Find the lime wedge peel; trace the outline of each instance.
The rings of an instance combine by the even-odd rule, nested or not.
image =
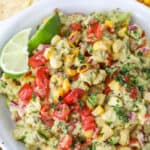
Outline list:
[[[0,65],[3,71],[8,74],[13,75],[17,75],[22,74],[28,71],[28,45],[29,37],[31,30],[31,28],[27,28],[29,29],[25,29],[20,32],[19,32],[12,37],[4,47],[2,50],[0,58]]]

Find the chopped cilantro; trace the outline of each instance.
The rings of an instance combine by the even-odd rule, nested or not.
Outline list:
[[[85,104],[83,100],[78,100],[79,105],[80,105],[82,108]]]
[[[81,64],[82,63],[83,63],[85,58],[84,55],[80,54],[79,53],[78,58]]]
[[[137,66],[134,64],[126,64],[124,65],[123,65],[120,71],[122,74],[127,74]]]
[[[91,94],[88,99],[88,103],[93,107],[95,107],[98,103],[97,99],[97,95],[95,94]]]
[[[40,138],[47,140],[48,140],[48,137],[43,133],[39,130],[37,131],[39,136],[40,136]]]
[[[111,75],[116,71],[110,68],[106,67],[105,67],[105,71],[110,75]]]
[[[123,122],[127,122],[128,121],[128,117],[125,111],[122,107],[116,106],[115,105],[114,110],[121,121],[122,119]]]
[[[116,145],[117,143],[117,141],[112,139],[110,139],[106,142],[110,145]]]
[[[91,45],[88,45],[87,50],[90,54],[91,53],[93,52],[93,49]]]
[[[144,68],[143,67],[142,72],[146,74],[147,78],[150,78],[150,68]]]
[[[107,121],[106,124],[110,126],[112,123],[111,121]]]
[[[139,57],[143,56],[143,54],[140,50],[138,53],[137,51],[137,56]]]
[[[116,82],[117,81],[122,85],[126,84],[125,83],[125,82],[121,74],[118,74],[115,78]]]

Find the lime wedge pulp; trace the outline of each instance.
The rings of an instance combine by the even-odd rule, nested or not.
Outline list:
[[[29,29],[25,29],[19,32],[12,37],[4,47],[2,50],[0,58],[0,65],[3,71],[8,74],[13,75],[17,75],[22,74],[28,71],[28,45],[29,37],[31,30],[31,28],[27,28]]]
[[[47,21],[46,23],[42,24],[38,30],[31,38],[29,42],[29,52],[32,53],[32,49],[33,50],[39,46],[39,44],[49,44],[51,39],[52,39],[53,36],[59,33],[61,28],[61,24],[59,16],[56,12],[55,14],[50,17]]]

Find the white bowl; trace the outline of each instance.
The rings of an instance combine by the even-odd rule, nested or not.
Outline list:
[[[84,1],[80,0],[69,1],[65,0],[43,0],[45,1],[41,1],[23,12],[15,17],[13,17],[9,20],[6,20],[4,23],[0,24],[0,49],[11,36],[17,32],[25,28],[31,27],[35,28],[41,21],[43,17],[49,15],[52,11],[53,9],[58,8],[62,10],[67,13],[77,12],[81,12],[86,13],[93,11],[109,11],[113,9],[119,8],[124,11],[129,11],[132,13],[134,22],[142,26],[145,30],[148,36],[150,37],[150,27],[149,23],[150,15],[150,9],[140,4],[133,0],[124,0],[126,1],[120,0],[88,0]],[[11,150],[23,150],[24,146],[20,143],[14,140],[12,136],[12,131],[14,127],[14,123],[11,121],[10,114],[4,102],[4,97],[1,96],[0,99],[0,142],[4,148],[4,149]]]

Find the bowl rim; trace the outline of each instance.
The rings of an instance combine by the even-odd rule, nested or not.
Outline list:
[[[2,39],[3,35],[7,34],[10,31],[6,31],[8,30],[14,26],[18,21],[19,23],[21,19],[22,21],[22,18],[27,18],[28,15],[29,17],[31,13],[33,14],[38,7],[38,10],[40,6],[43,6],[50,3],[53,5],[55,2],[55,4],[60,3],[62,3],[66,0],[54,0],[56,1],[50,0],[40,0],[40,1],[34,4],[28,8],[27,8],[20,13],[10,18],[5,20],[2,22],[0,22],[1,30],[3,32],[0,32],[0,40]],[[142,12],[140,13],[146,13],[146,15],[150,17],[150,8],[149,8],[146,6],[140,3],[135,0],[126,0],[127,6],[129,5],[129,4],[134,6]],[[0,137],[0,146],[5,150],[7,150],[6,146],[1,145],[2,140]],[[71,3],[72,5],[76,3],[80,3],[82,1],[80,0],[75,0],[77,1],[72,1]],[[117,4],[117,2],[121,2],[122,0],[112,0],[113,2],[115,1]],[[4,43],[0,45],[0,49],[1,48],[5,42],[5,41],[0,42],[2,43]],[[112,1],[110,0],[104,0],[107,1]],[[95,1],[99,1],[97,0],[92,0]],[[71,4],[66,5],[68,6]]]

